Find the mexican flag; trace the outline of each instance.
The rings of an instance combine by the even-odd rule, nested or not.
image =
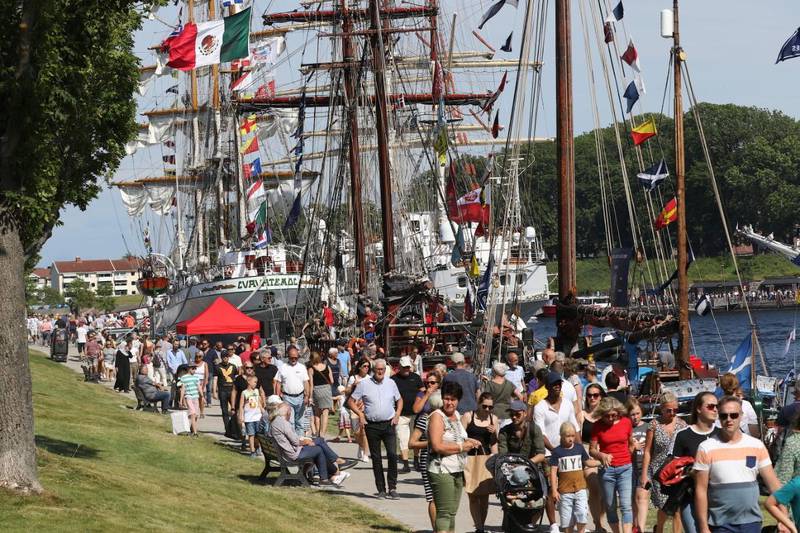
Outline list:
[[[249,55],[249,40],[251,7],[223,19],[199,23],[187,23],[179,33],[166,39],[162,44],[162,49],[170,54],[167,65],[173,68],[186,71],[202,67],[245,58]]]

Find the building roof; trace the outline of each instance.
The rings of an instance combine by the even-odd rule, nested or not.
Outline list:
[[[800,284],[800,277],[766,277],[762,283],[762,285],[787,285]]]
[[[49,279],[50,277],[50,268],[48,267],[38,267],[33,269],[32,274],[39,278],[45,278]]]
[[[83,259],[77,257],[72,261],[54,261],[53,267],[57,273],[82,273],[103,272],[126,271],[135,271],[140,267],[141,262],[138,258],[128,259]]]

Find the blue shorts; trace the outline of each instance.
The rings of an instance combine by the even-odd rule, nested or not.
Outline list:
[[[258,421],[254,422],[245,422],[245,434],[248,436],[254,436],[256,435],[259,423]]]
[[[578,524],[587,524],[589,512],[588,505],[588,494],[585,488],[573,493],[562,493],[558,502],[559,524],[562,529],[568,528]]]
[[[753,522],[753,523],[729,525],[708,526],[712,533],[760,533],[762,528],[762,522]]]

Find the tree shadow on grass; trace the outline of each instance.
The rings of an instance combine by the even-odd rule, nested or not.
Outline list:
[[[85,459],[97,457],[99,450],[82,444],[55,439],[41,435],[35,435],[35,442],[36,446],[54,454],[66,457],[71,457]]]

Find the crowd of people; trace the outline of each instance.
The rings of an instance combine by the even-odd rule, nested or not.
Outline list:
[[[254,334],[227,344],[202,337],[179,338],[168,334],[156,339],[132,330],[115,339],[95,317],[74,318],[78,351],[99,380],[114,380],[114,389],[125,392],[136,388],[146,402],[159,404],[165,413],[172,409],[187,409],[193,436],[207,406],[219,401],[225,435],[237,440],[253,458],[260,457],[258,434],[271,438],[288,460],[310,459],[315,465],[315,483],[340,486],[350,475],[340,467],[344,461],[327,445],[330,416],[338,413],[338,442],[352,443],[356,460],[371,464],[376,497],[397,501],[399,476],[421,476],[431,525],[436,532],[454,532],[461,494],[467,492],[474,531],[484,532],[494,483],[482,470],[494,454],[520,453],[538,467],[546,485],[543,506],[552,530],[582,533],[591,522],[599,532],[606,522],[615,533],[644,532],[649,508],[658,509],[655,531],[660,533],[669,518],[686,532],[760,532],[762,520],[757,480],[760,476],[771,495],[765,506],[780,522],[782,531],[798,531],[792,519],[800,510],[800,385],[795,392],[796,402],[786,407],[777,422],[785,428],[783,451],[775,472],[741,389],[734,375],[722,376],[723,396],[702,392],[693,399],[688,422],[679,416],[679,399],[667,392],[659,394],[656,416],[648,423],[622,366],[613,364],[600,371],[591,361],[574,360],[548,346],[527,368],[512,350],[486,374],[475,372],[462,352],[450,352],[447,362],[428,367],[418,349],[407,353],[393,367],[373,340],[329,337],[326,350],[315,351],[292,337],[280,348]],[[42,321],[30,329],[32,342],[42,341]]]

